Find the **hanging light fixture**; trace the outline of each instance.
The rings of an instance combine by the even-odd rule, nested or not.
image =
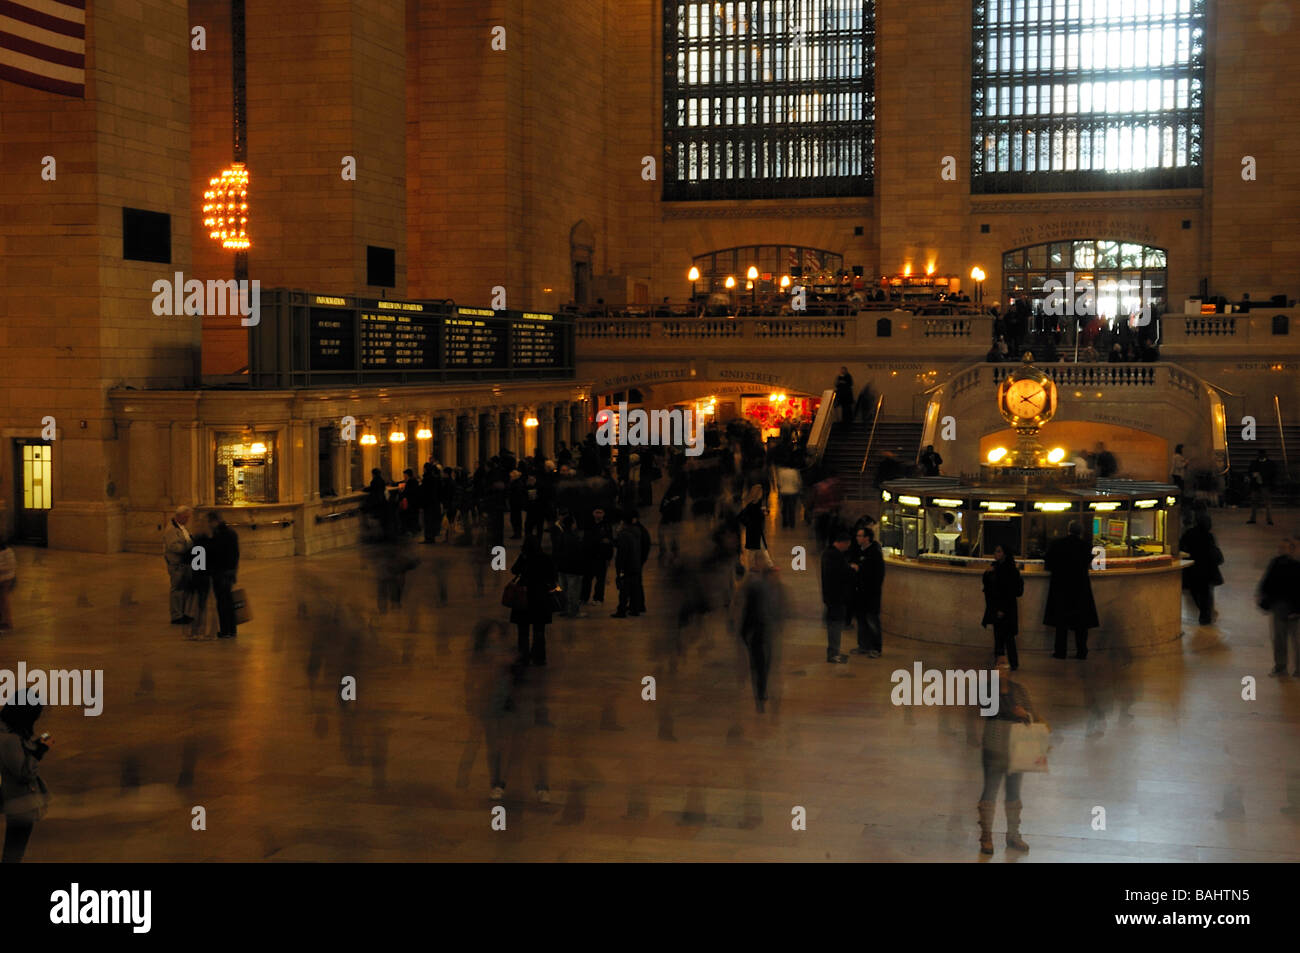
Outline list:
[[[209,189],[204,192],[203,221],[211,239],[221,241],[222,247],[234,250],[245,250],[251,246],[247,235],[249,174],[243,163],[233,163],[231,167],[222,171],[219,176],[211,179]]]

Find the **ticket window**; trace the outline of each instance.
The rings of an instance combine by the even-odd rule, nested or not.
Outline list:
[[[1056,540],[1066,536],[1070,522],[1081,519],[1077,511],[1072,509],[1063,511],[1037,511],[1025,514],[1024,523],[1024,559],[1041,559],[1045,557],[1048,547]],[[1090,523],[1082,523],[1084,530],[1090,529]]]
[[[962,509],[952,508],[930,508],[926,510],[927,526],[927,550],[946,555],[969,555],[969,544],[964,544],[964,515]]]
[[[278,502],[278,493],[276,463],[276,434],[270,433],[225,432],[216,434],[216,456],[214,474],[214,494],[216,503],[224,505],[241,505]]]
[[[903,556],[910,558],[916,558],[922,550],[923,542],[923,519],[919,513],[903,511],[898,515],[901,526],[901,551]]]
[[[1128,555],[1128,514],[1119,512],[1111,513],[1102,512],[1094,515],[1092,519],[1092,538],[1095,545],[1104,547],[1108,555]]]
[[[1018,558],[1023,557],[1022,546],[1022,517],[1018,514],[991,514],[981,514],[978,554],[984,558],[992,558],[997,547],[1002,546],[1004,551],[1014,553]]]
[[[882,511],[878,526],[878,540],[883,550],[896,554],[901,554],[903,550],[903,541],[902,522],[896,509],[886,506]]]
[[[1128,534],[1134,556],[1164,555],[1170,551],[1170,542],[1168,531],[1171,510],[1160,508],[1135,508],[1129,515],[1129,523]]]

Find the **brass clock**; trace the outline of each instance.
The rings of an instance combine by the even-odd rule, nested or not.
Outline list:
[[[998,408],[1005,419],[1017,430],[1032,429],[1036,430],[1053,418],[1058,406],[1057,387],[1051,377],[1032,365],[1033,355],[1026,352],[1023,365],[1011,373],[1002,381],[997,390]]]

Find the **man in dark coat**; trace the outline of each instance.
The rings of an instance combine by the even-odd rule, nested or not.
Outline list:
[[[240,555],[237,535],[216,512],[208,512],[209,538],[207,545],[207,566],[215,599],[219,625],[218,638],[235,638],[237,633],[233,595]]]
[[[1012,672],[1018,669],[1018,652],[1016,642],[1018,631],[1018,601],[1024,591],[1023,579],[1016,565],[1013,553],[1006,546],[998,545],[994,553],[994,563],[983,575],[983,589],[985,600],[985,611],[981,621],[982,627],[993,626],[995,644],[994,649],[995,659],[1006,655]]]
[[[637,617],[646,611],[643,583],[643,567],[648,557],[650,546],[650,535],[639,522],[638,513],[629,510],[623,517],[621,529],[615,541],[615,565],[619,598],[616,612],[612,614],[612,618],[623,618],[629,615]]]
[[[845,424],[853,421],[855,412],[854,389],[854,381],[846,366],[842,366],[840,373],[837,377],[834,384],[836,404],[840,406],[842,415],[841,419]]]
[[[1281,540],[1278,553],[1269,564],[1257,590],[1257,605],[1272,616],[1272,638],[1274,654],[1274,666],[1269,674],[1277,676],[1286,674],[1289,646],[1294,659],[1293,675],[1300,677],[1300,639],[1297,635],[1297,628],[1300,623],[1296,616],[1300,613],[1300,562],[1297,558],[1297,539],[1288,537]]]
[[[1067,658],[1068,630],[1073,629],[1075,633],[1076,659],[1086,659],[1088,630],[1100,625],[1090,583],[1089,572],[1092,556],[1090,548],[1082,538],[1082,527],[1077,521],[1070,521],[1066,536],[1050,543],[1044,558],[1045,569],[1051,574],[1043,623],[1056,629],[1054,657],[1060,659]]]
[[[1179,550],[1191,557],[1194,564],[1183,569],[1183,588],[1189,591],[1198,610],[1198,622],[1203,625],[1212,624],[1214,616],[1214,587],[1224,584],[1220,568],[1222,555],[1211,529],[1211,519],[1207,510],[1201,509],[1196,512],[1193,526],[1183,533],[1179,542]]]
[[[856,572],[848,557],[850,538],[848,529],[838,528],[832,534],[831,543],[821,556],[821,585],[827,631],[827,662],[842,664],[849,659],[840,652],[840,641],[843,628],[847,622],[855,588]]]
[[[885,568],[882,548],[876,543],[874,529],[864,525],[856,530],[854,543],[849,558],[850,564],[856,567],[854,593],[851,611],[858,621],[857,647],[851,650],[852,654],[865,655],[871,658],[879,658],[882,650],[882,638],[880,616]]]
[[[419,530],[421,498],[420,481],[412,469],[408,468],[403,471],[404,476],[399,496],[399,508],[401,516],[402,531],[409,534],[413,534]]]
[[[552,622],[553,614],[551,595],[557,584],[558,576],[554,561],[544,553],[537,537],[531,536],[524,539],[521,554],[510,570],[525,588],[527,594],[526,605],[512,607],[509,621],[516,626],[520,665],[546,666],[546,649],[545,628]],[[530,627],[532,632],[531,645],[529,637]]]
[[[1256,523],[1257,512],[1262,504],[1269,525],[1273,525],[1271,510],[1271,490],[1274,483],[1276,470],[1275,465],[1268,457],[1266,450],[1260,449],[1255,460],[1251,462],[1248,470],[1251,504],[1251,513],[1247,523],[1252,524]]]
[[[442,513],[441,508],[441,483],[438,472],[433,463],[429,462],[424,465],[422,478],[419,487],[420,504],[423,515],[423,537],[425,543],[435,543],[441,530]]]
[[[920,458],[920,462],[925,476],[939,476],[943,458],[937,452],[931,443],[925,449]]]
[[[584,533],[584,547],[587,564],[582,586],[583,602],[596,605],[603,604],[608,566],[614,551],[612,526],[605,518],[606,510],[598,505],[592,511],[592,518]]]

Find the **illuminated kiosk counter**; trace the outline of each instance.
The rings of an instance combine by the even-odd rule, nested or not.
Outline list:
[[[1074,483],[1064,472],[1060,481],[1044,481],[1042,472],[1019,479],[1009,471],[990,483],[971,484],[941,477],[893,481],[883,484],[878,538],[885,552],[887,572],[881,620],[885,635],[940,643],[993,648],[992,629],[980,626],[984,608],[982,577],[998,544],[1014,551],[1026,586],[1020,605],[1018,646],[1022,649],[1051,651],[1056,631],[1041,624],[1050,580],[1042,561],[1049,543],[1066,534],[1068,523],[1078,520],[1094,556],[1091,584],[1101,626],[1090,635],[1090,648],[1128,650],[1143,654],[1176,647],[1181,631],[1181,570],[1186,563],[1176,553],[1180,521],[1176,486],[1120,480]]]

